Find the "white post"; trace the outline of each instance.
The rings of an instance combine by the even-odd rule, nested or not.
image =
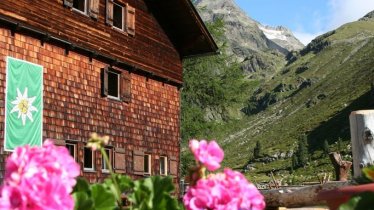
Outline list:
[[[374,110],[362,110],[358,111],[351,112],[350,119],[350,125],[351,137],[352,151],[354,170],[354,177],[357,177],[361,175],[361,169],[370,165],[374,165],[374,139],[373,141],[374,133]]]

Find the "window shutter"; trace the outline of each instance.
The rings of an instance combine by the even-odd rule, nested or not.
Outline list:
[[[144,152],[135,150],[137,151],[133,151],[133,173],[137,175],[143,175],[144,173]]]
[[[101,82],[102,96],[104,97],[108,96],[108,69],[109,71],[108,67],[104,67],[106,68],[101,69]]]
[[[124,148],[115,148],[114,153],[114,168],[116,173],[125,173],[126,171],[126,162],[125,160],[126,156],[125,152],[126,152]]]
[[[123,72],[121,75],[121,79],[120,86],[121,86],[120,88],[121,100],[128,103],[131,101],[131,77],[129,72]]]
[[[126,18],[126,29],[128,34],[135,36],[135,8],[131,6],[128,4],[126,4],[126,15],[125,20]]]
[[[106,24],[110,25],[108,26],[113,26],[113,0],[106,0]]]
[[[99,14],[99,0],[89,0],[89,13],[90,17],[95,18],[93,19],[97,19]]]
[[[169,161],[168,174],[173,176],[177,176],[178,174],[178,162],[176,157],[175,156],[171,156]]]
[[[63,3],[65,7],[72,8],[73,6],[73,0],[63,0]]]

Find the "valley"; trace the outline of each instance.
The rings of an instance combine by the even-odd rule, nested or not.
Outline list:
[[[210,22],[219,17],[223,20],[225,32],[221,43],[227,43],[227,54],[233,58],[243,71],[243,75],[247,83],[240,98],[235,105],[225,109],[227,118],[203,118],[208,126],[188,137],[216,139],[225,151],[224,166],[243,171],[248,178],[255,181],[270,181],[269,173],[274,173],[276,177],[287,182],[304,181],[316,181],[318,173],[329,173],[333,176],[333,168],[324,149],[324,144],[328,144],[329,150],[340,152],[345,160],[351,160],[350,148],[349,113],[354,110],[374,108],[374,21],[372,13],[355,22],[349,23],[318,37],[305,47],[289,32],[283,35],[287,29],[266,27],[248,17],[231,1],[217,1],[213,4],[207,4],[208,0],[196,1],[196,5],[205,21]],[[307,163],[302,166],[296,166],[292,162],[301,139],[306,139],[308,152]],[[257,142],[261,142],[261,150],[258,157],[254,157],[254,149]],[[185,149],[188,139],[183,139]],[[202,107],[202,112],[206,111],[208,107]],[[184,122],[182,114],[182,127]]]

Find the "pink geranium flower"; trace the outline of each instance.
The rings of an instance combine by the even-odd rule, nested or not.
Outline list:
[[[210,174],[206,177],[204,168],[200,165],[192,169],[192,184],[187,191],[183,198],[183,203],[187,210],[202,210],[206,209],[217,210],[261,210],[265,208],[264,197],[253,184],[248,182],[246,178],[240,173],[226,168],[223,173]],[[212,171],[219,168],[224,155],[222,150],[214,140],[208,143],[204,140],[200,141],[194,140],[190,140],[189,145],[190,149],[194,155],[195,160],[203,164],[208,170]]]
[[[199,210],[203,209],[222,210],[261,210],[265,208],[264,198],[254,185],[248,182],[244,176],[241,173],[233,171],[230,169],[225,169],[224,173],[212,174],[205,179],[199,179],[195,186],[190,186],[183,199],[184,204],[187,210]]]
[[[70,194],[76,182],[75,178],[80,174],[80,167],[69,154],[68,150],[64,147],[58,147],[48,140],[44,142],[43,147],[34,147],[26,146],[16,148],[14,152],[8,157],[6,164],[6,170],[4,184],[1,190],[0,205],[0,209],[35,210],[33,209],[46,210],[54,209],[69,210],[74,209],[74,200]]]
[[[199,142],[200,141],[194,140],[190,140],[189,145],[190,149],[194,155],[195,159],[203,164],[209,171],[213,171],[219,168],[220,168],[220,164],[222,161],[224,157],[224,152],[214,140],[207,143],[207,141],[203,140]]]

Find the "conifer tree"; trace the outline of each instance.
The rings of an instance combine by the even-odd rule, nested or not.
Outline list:
[[[185,145],[190,138],[197,138],[206,137],[210,135],[217,124],[216,119],[209,117],[219,115],[221,119],[220,123],[224,123],[231,120],[229,113],[233,107],[238,107],[245,102],[247,96],[248,82],[245,78],[245,74],[236,60],[225,53],[225,51],[224,21],[218,18],[211,22],[207,22],[206,25],[219,47],[221,53],[215,55],[189,58],[184,59],[183,68],[183,76],[184,84],[181,93],[181,130],[182,140]],[[182,159],[182,169],[187,169],[190,163],[188,157]]]
[[[297,156],[295,155],[296,154],[292,155],[291,170],[291,173],[293,173],[294,169],[298,167],[298,165],[299,165]]]
[[[307,163],[309,158],[307,140],[307,136],[305,135],[303,135],[299,140],[297,149],[296,154],[297,159],[298,167],[304,167]]]
[[[327,140],[325,140],[323,146],[323,151],[325,156],[327,156],[330,152],[329,144],[328,144]]]
[[[183,73],[184,85],[181,94],[182,103],[181,112],[181,119],[182,139],[185,141],[191,138],[197,138],[201,136],[205,137],[209,135],[211,129],[214,125],[216,118],[212,119],[207,116],[219,116],[221,120],[225,122],[230,120],[230,108],[243,103],[246,99],[247,95],[245,90],[249,87],[247,81],[239,63],[231,57],[225,52],[224,21],[218,18],[211,22],[206,23],[207,27],[217,43],[220,49],[220,53],[216,55],[189,58],[184,60],[183,67]]]
[[[256,145],[253,151],[254,158],[259,158],[261,154],[262,150],[261,152],[262,148],[261,144],[258,140],[256,143]]]
[[[341,153],[342,149],[342,140],[339,136],[337,143],[337,152],[340,153]]]

